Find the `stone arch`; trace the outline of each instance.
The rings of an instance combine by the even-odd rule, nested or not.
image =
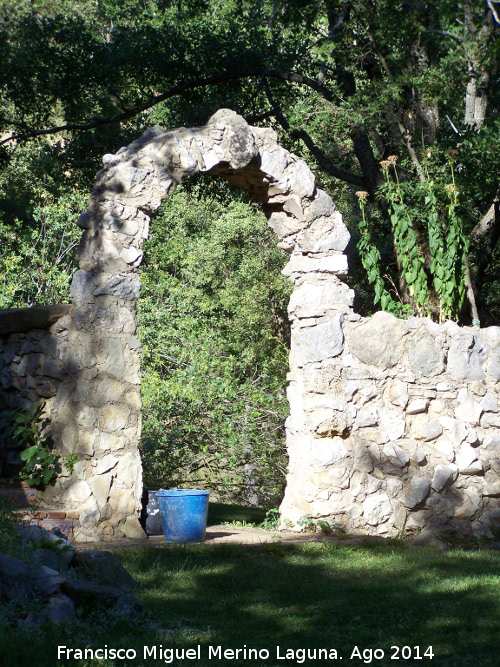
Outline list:
[[[300,498],[293,498],[294,479],[300,475],[302,455],[300,434],[304,429],[304,379],[300,370],[341,354],[343,347],[342,317],[350,316],[354,293],[340,279],[347,274],[347,258],[343,253],[350,236],[330,197],[315,185],[315,177],[304,162],[280,146],[273,129],[250,127],[243,118],[231,110],[219,110],[203,127],[167,131],[155,126],[130,145],[103,157],[104,168],[98,173],[87,211],[81,214],[77,223],[84,231],[78,252],[79,268],[73,278],[70,295],[72,303],[64,352],[68,373],[59,386],[51,414],[54,437],[63,453],[76,452],[82,457],[71,477],[62,477],[51,492],[53,504],[76,505],[81,514],[74,538],[82,542],[113,535],[142,536],[138,518],[141,507],[142,477],[138,446],[141,430],[140,365],[141,346],[136,336],[136,303],[141,291],[139,272],[143,242],[147,238],[151,215],[184,178],[203,170],[244,188],[263,208],[269,224],[279,239],[279,246],[291,254],[283,273],[295,283],[289,306],[292,337],[288,393],[293,415],[287,421],[287,443],[290,459],[287,495],[283,504],[300,513]]]

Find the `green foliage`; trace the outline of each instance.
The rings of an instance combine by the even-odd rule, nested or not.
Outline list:
[[[70,474],[73,472],[75,466],[78,462],[80,459],[77,453],[70,453],[64,458],[63,462],[66,469]]]
[[[0,308],[19,307],[37,304],[51,304],[68,300],[69,286],[74,268],[74,256],[80,233],[74,222],[76,213],[83,209],[83,197],[77,193],[59,197],[57,201],[49,196],[44,203],[35,204],[23,222],[18,217],[6,224],[7,215],[0,216],[0,235],[3,241],[3,251],[0,257]]]
[[[143,344],[143,455],[146,483],[151,487],[200,482],[217,490],[222,498],[241,497],[250,486],[264,502],[276,501],[281,492],[286,464],[284,456],[284,422],[287,412],[284,387],[287,364],[287,346],[286,305],[291,285],[278,273],[285,261],[262,215],[257,215],[256,207],[236,198],[230,200],[224,184],[217,197],[201,196],[198,186],[189,193],[179,190],[171,197],[155,220],[151,238],[145,245],[143,296],[139,304],[139,336]]]
[[[277,530],[279,526],[280,518],[279,510],[276,508],[271,508],[266,512],[266,516],[264,520],[260,525],[260,527],[266,530],[273,531]]]
[[[22,480],[30,486],[45,488],[56,477],[57,454],[51,452],[48,443],[50,437],[47,431],[48,421],[42,419],[46,403],[42,402],[30,410],[19,408],[15,409],[2,418],[1,426],[4,440],[14,441],[17,448],[21,450],[20,457],[24,464],[19,474]]]
[[[8,554],[15,557],[19,557],[19,542],[18,529],[20,522],[19,516],[15,513],[13,508],[0,497],[0,553]]]
[[[408,315],[412,308],[415,314],[422,316],[434,316],[441,322],[450,319],[458,320],[465,293],[465,261],[467,256],[468,244],[458,212],[458,198],[453,173],[453,167],[450,161],[452,183],[444,184],[431,178],[428,172],[426,178],[416,189],[412,184],[400,183],[394,158],[382,162],[385,182],[379,189],[387,200],[396,260],[400,266],[399,274],[411,298],[410,304],[404,304],[390,275],[383,276],[393,285],[389,291],[381,274],[381,254],[373,241],[366,216],[367,192],[357,192],[363,222],[359,226],[361,237],[357,245],[369,281],[374,287],[375,303],[380,303],[382,309],[400,315]],[[391,291],[398,296],[398,301],[391,295]],[[442,202],[445,196],[449,202]]]

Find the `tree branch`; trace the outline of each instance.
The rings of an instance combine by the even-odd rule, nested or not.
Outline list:
[[[309,77],[294,73],[275,70],[250,69],[237,72],[226,72],[206,78],[195,79],[172,87],[164,93],[151,97],[144,103],[135,105],[121,113],[105,118],[92,118],[81,123],[68,123],[44,129],[29,128],[26,124],[3,118],[5,123],[18,128],[18,131],[14,132],[8,137],[0,141],[0,146],[11,141],[23,141],[32,138],[54,134],[66,131],[86,131],[103,125],[123,122],[153,107],[158,104],[184,92],[202,87],[206,87],[253,76],[266,76],[304,85],[314,90],[320,94],[328,101],[335,103],[342,101],[326,87]]]
[[[465,42],[463,38],[450,32],[437,30],[428,29],[422,32],[426,33],[437,34],[442,36],[446,36],[451,38],[460,43],[461,43]]]
[[[352,184],[358,187],[368,187],[365,181],[362,177],[351,174],[334,166],[321,150],[314,142],[310,136],[305,130],[301,129],[302,130],[293,130],[290,134],[293,138],[297,138],[301,139],[316,159],[318,163],[325,172],[348,183]]]
[[[490,238],[481,258],[473,283],[473,284],[477,292],[482,288],[485,281],[485,273],[491,261],[493,252],[500,238],[500,188],[499,186],[493,206],[494,210],[494,214],[492,223],[490,227],[492,231]]]
[[[499,0],[486,0],[488,6],[492,14],[494,21],[498,24],[500,24],[500,19],[495,7],[494,8],[494,4],[500,4]]]
[[[350,183],[359,187],[367,187],[364,179],[343,170],[339,169],[333,165],[305,130],[296,130],[290,131],[290,124],[284,115],[280,107],[274,99],[268,83],[264,78],[264,89],[268,100],[272,108],[275,117],[285,131],[289,132],[291,137],[301,139],[316,159],[321,168],[327,173],[346,182]]]

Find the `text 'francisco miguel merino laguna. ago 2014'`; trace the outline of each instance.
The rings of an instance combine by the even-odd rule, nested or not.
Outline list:
[[[351,650],[342,652],[332,648],[287,648],[276,646],[274,652],[267,649],[250,648],[245,645],[241,648],[224,648],[219,645],[197,646],[189,649],[158,646],[143,646],[142,654],[134,648],[112,648],[107,646],[103,648],[92,649],[88,648],[83,649],[58,646],[57,660],[65,659],[82,660],[106,659],[163,661],[166,665],[178,660],[199,661],[203,658],[208,660],[221,661],[241,660],[250,662],[256,660],[265,661],[270,659],[283,660],[303,664],[310,661],[326,661],[341,660],[345,658],[352,660],[361,660],[366,664],[374,663],[385,658],[392,660],[432,660],[434,656],[432,647],[408,646],[401,647],[391,646],[390,651],[379,648],[368,648],[355,646]]]

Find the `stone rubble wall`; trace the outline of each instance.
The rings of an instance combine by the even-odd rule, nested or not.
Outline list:
[[[232,110],[219,110],[204,127],[167,131],[155,126],[130,145],[103,157],[104,168],[98,173],[88,207],[76,223],[84,230],[79,249],[79,270],[75,273],[70,291],[71,311],[61,321],[56,356],[64,370],[50,399],[50,415],[55,444],[62,454],[77,453],[81,459],[72,474],[61,475],[45,496],[51,507],[75,507],[81,516],[74,533],[76,541],[144,536],[138,519],[141,508],[142,472],[138,447],[141,430],[140,368],[141,346],[136,336],[136,302],[141,293],[140,270],[143,242],[148,236],[151,215],[183,179],[203,170],[243,188],[260,203],[278,240],[278,246],[291,255],[283,273],[295,283],[289,306],[292,339],[288,395],[292,412],[285,425],[290,462],[285,495],[281,508],[282,524],[296,524],[305,516],[343,524],[348,530],[388,535],[407,529],[449,524],[485,535],[495,523],[500,485],[497,481],[499,437],[495,435],[499,422],[497,381],[500,376],[500,329],[461,329],[450,323],[440,327],[427,320],[400,321],[383,312],[366,321],[352,311],[354,293],[343,281],[348,269],[345,251],[350,236],[330,196],[316,186],[314,176],[304,162],[281,147],[273,129],[251,127]],[[7,365],[25,363],[12,358]]]
[[[50,413],[59,384],[66,374],[65,362],[59,355],[66,342],[69,319],[65,313],[69,311],[70,306],[59,305],[55,307],[42,307],[38,310],[49,311],[55,309],[58,317],[48,328],[42,328],[39,322],[27,322],[20,326],[16,326],[32,309],[12,309],[0,312],[0,418],[17,408],[30,410],[43,401],[47,404],[46,413]],[[17,449],[4,439],[0,439],[0,478],[9,476],[16,473],[22,464]],[[2,327],[2,320],[6,311],[12,327]],[[10,332],[13,327],[15,332]]]
[[[477,536],[493,537],[492,530],[500,528],[500,387],[500,327],[461,328],[451,321],[440,325],[422,317],[403,321],[381,311],[370,318],[362,318],[345,310],[316,331],[293,341],[289,393],[291,413],[287,423],[290,462],[286,494],[281,508],[283,520],[297,524],[305,516],[341,525],[349,532],[393,536],[403,531],[425,529],[471,531]],[[311,282],[303,282],[301,300],[292,295],[290,314],[297,328],[304,319],[303,304],[311,303],[318,291]]]

